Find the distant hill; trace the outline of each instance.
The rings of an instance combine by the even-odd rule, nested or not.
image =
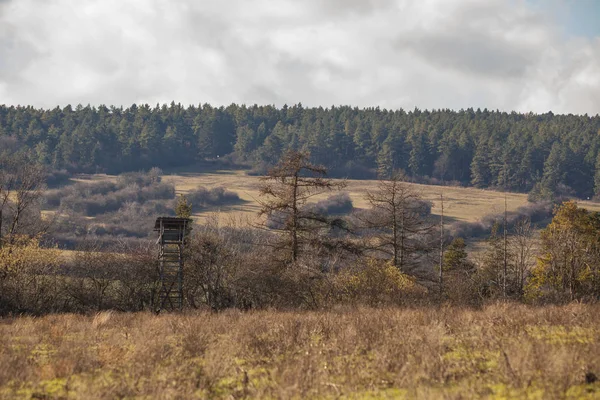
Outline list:
[[[446,110],[420,111],[388,110],[376,108],[361,109],[348,107],[305,108],[300,104],[289,107],[231,105],[217,108],[207,104],[187,107],[172,103],[168,105],[133,105],[128,108],[78,106],[43,110],[26,107],[0,106],[0,151],[28,150],[33,158],[55,169],[66,169],[72,172],[98,172],[117,173],[154,167],[169,168],[194,164],[200,161],[217,159],[234,164],[244,164],[261,173],[278,160],[282,153],[290,147],[310,151],[313,162],[325,165],[333,176],[357,178],[385,177],[395,169],[403,169],[418,183],[450,183],[483,188],[498,187],[520,192],[531,192],[534,199],[547,199],[559,195],[574,195],[585,199],[600,193],[600,117],[545,114],[539,115],[468,109],[457,111]]]

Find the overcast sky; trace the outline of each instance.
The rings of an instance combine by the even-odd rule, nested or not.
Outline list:
[[[600,114],[600,0],[583,0],[213,0],[0,0],[0,103],[52,107],[70,104],[114,105],[153,104],[174,101],[186,104],[282,104],[376,106],[388,108],[483,108],[520,111]]]

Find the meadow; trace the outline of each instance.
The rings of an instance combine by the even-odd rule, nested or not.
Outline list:
[[[220,218],[225,222],[232,219],[251,221],[255,219],[260,207],[258,202],[260,198],[259,193],[260,177],[247,175],[245,170],[215,170],[208,172],[196,172],[192,170],[166,170],[161,181],[175,185],[177,194],[185,194],[200,187],[211,189],[217,187],[222,187],[237,194],[245,203],[237,205],[218,207],[193,215],[199,224],[209,215],[219,214]],[[409,184],[427,200],[433,203],[432,214],[437,216],[441,214],[440,194],[444,195],[444,216],[448,222],[458,221],[473,222],[478,220],[487,215],[501,213],[504,209],[504,193],[492,190],[451,186],[440,186],[417,184]],[[366,190],[376,190],[378,180],[346,180],[347,186],[343,191],[347,192],[352,200],[355,208],[368,208],[369,206],[365,198]],[[528,204],[526,193],[507,193],[507,210],[512,211]],[[110,175],[98,174],[75,179],[75,181],[101,181],[105,180],[114,181],[117,177]],[[580,206],[593,211],[600,211],[600,204],[590,201],[579,201]],[[315,197],[315,201],[327,198],[332,193],[324,193]]]
[[[449,302],[405,299],[392,307],[393,302],[323,302],[321,307],[264,306],[246,311],[232,308],[219,312],[207,312],[208,306],[174,313],[118,312],[106,308],[125,310],[118,301],[113,307],[99,301],[97,308],[89,307],[90,288],[65,286],[57,298],[84,298],[82,303],[80,314],[58,313],[37,316],[5,314],[0,320],[0,399],[111,399],[116,398],[317,399],[508,398],[546,399],[551,398],[580,399],[600,397],[600,304],[534,305],[486,299],[469,308]],[[200,186],[209,190],[220,187],[238,195],[241,200],[233,204],[205,207],[193,217],[199,225],[216,216],[225,224],[252,223],[257,217],[260,179],[236,170],[204,172],[167,171],[161,181],[174,187],[176,194],[194,193]],[[444,194],[444,215],[448,224],[477,222],[504,210],[505,193],[468,188],[411,184],[425,199],[433,203],[432,215],[440,215],[439,193]],[[348,181],[345,189],[356,208],[366,208],[365,192],[376,188],[377,181]],[[114,253],[69,253],[61,257],[81,261],[93,272],[98,270],[91,261],[104,262]],[[120,270],[127,266],[137,271],[150,264],[143,252],[113,264]],[[525,194],[507,193],[506,200],[509,212],[529,204]],[[76,182],[103,181],[118,182],[117,176],[92,175],[75,177]],[[579,202],[585,209],[600,210],[594,202]],[[105,286],[99,285],[99,298],[109,294]],[[366,291],[372,293],[376,281],[367,281]],[[244,264],[264,262],[260,257],[251,262],[241,255]],[[302,289],[292,280],[286,282],[295,290]],[[324,193],[314,200],[322,200],[331,195]],[[104,283],[102,275],[93,282]]]
[[[196,210],[192,216],[196,224],[218,221],[221,226],[230,225],[240,227],[259,223],[260,197],[259,189],[262,177],[249,175],[247,171],[238,169],[207,169],[203,166],[204,172],[200,172],[195,168],[165,170],[161,182],[173,186],[177,195],[187,195],[199,188],[211,189],[222,188],[239,197],[237,204],[226,204],[202,207],[200,211]],[[441,213],[440,194],[444,197],[444,219],[447,231],[454,235],[466,238],[470,256],[475,257],[483,251],[493,221],[499,219],[504,211],[505,194],[500,191],[467,187],[417,184],[408,183],[425,200],[430,201],[432,205],[431,213],[436,221]],[[366,192],[377,190],[378,180],[346,180],[347,186],[341,191],[348,194],[355,209],[370,208],[365,196]],[[516,212],[535,203],[528,202],[527,194],[510,192],[505,195],[508,212]],[[114,175],[93,174],[76,176],[70,180],[74,183],[87,183],[118,182],[118,177]],[[600,203],[587,200],[578,200],[578,205],[591,211],[600,211]],[[549,216],[542,221],[532,221],[537,234],[550,220]],[[312,198],[314,202],[326,199],[334,193],[326,192]],[[472,226],[481,222],[485,228],[475,231]],[[457,228],[457,224],[471,224],[471,229]],[[85,217],[92,222],[94,217]],[[49,215],[54,211],[44,211]],[[145,229],[150,233],[151,227]],[[64,252],[69,255],[69,251]]]
[[[311,312],[271,311],[165,314],[104,312],[89,316],[68,314],[0,319],[0,398],[71,399],[155,398],[162,399],[178,398],[337,399],[479,398],[580,399],[600,398],[600,383],[595,380],[600,371],[600,308],[596,305],[549,306],[538,308],[517,304],[496,303],[477,309],[452,307],[357,309],[346,308]]]

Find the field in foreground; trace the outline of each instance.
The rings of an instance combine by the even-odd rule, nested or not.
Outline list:
[[[209,313],[170,315],[100,313],[96,316],[54,315],[39,318],[24,317],[0,319],[0,398],[389,398],[600,398],[600,383],[591,383],[600,372],[600,307],[587,305],[535,308],[519,305],[497,304],[478,310],[450,308],[398,309],[367,309],[314,312],[279,312],[273,311]]]

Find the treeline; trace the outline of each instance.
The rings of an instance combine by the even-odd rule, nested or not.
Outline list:
[[[134,170],[190,165],[203,160],[219,158],[237,164],[245,164],[254,168],[255,173],[264,173],[289,149],[308,151],[312,162],[325,166],[331,175],[355,178],[389,177],[393,170],[403,170],[415,181],[431,183],[449,183],[532,193],[532,199],[550,199],[558,195],[573,195],[584,198],[600,193],[600,116],[509,113],[484,110],[388,110],[376,108],[361,109],[348,107],[305,108],[300,104],[289,107],[231,105],[227,107],[214,107],[207,104],[187,107],[172,103],[168,105],[133,105],[129,108],[80,106],[41,110],[30,107],[0,107],[0,151],[24,148],[32,151],[37,160],[57,170],[118,173]]]

